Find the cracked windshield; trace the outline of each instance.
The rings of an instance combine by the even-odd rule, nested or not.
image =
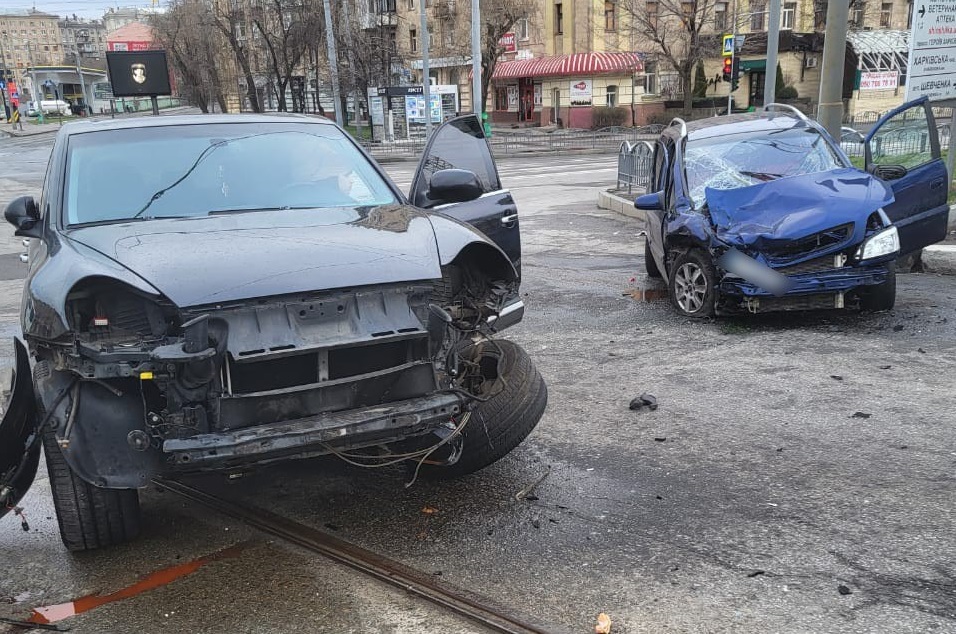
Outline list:
[[[842,162],[823,137],[815,129],[793,128],[788,130],[770,132],[764,135],[747,134],[731,135],[688,142],[685,152],[685,162],[690,196],[695,207],[700,208],[705,202],[705,192],[707,188],[720,189],[735,189],[786,177],[821,172],[842,167]]]
[[[283,124],[229,124],[214,126],[144,127],[132,133],[121,134],[111,131],[77,135],[70,140],[65,201],[66,223],[72,225],[139,219],[206,216],[212,214],[277,209],[302,209],[380,205],[396,201],[390,189],[354,146],[335,128],[325,125],[321,131]],[[149,157],[149,161],[133,160],[129,157]]]

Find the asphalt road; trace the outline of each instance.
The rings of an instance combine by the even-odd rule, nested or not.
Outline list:
[[[474,476],[452,483],[419,482],[405,489],[403,469],[365,471],[325,458],[253,472],[238,480],[205,479],[200,486],[302,521],[577,632],[591,631],[598,612],[610,614],[614,632],[956,632],[956,512],[953,501],[956,448],[952,401],[956,380],[956,286],[952,277],[901,275],[897,308],[886,314],[817,313],[690,322],[678,318],[664,302],[635,301],[622,293],[646,283],[637,223],[595,208],[596,189],[614,179],[614,156],[581,156],[501,161],[502,180],[515,192],[521,215],[526,320],[506,335],[527,349],[549,383],[550,407],[535,433],[510,456]],[[123,588],[146,575],[238,543],[245,549],[149,592],[102,606],[64,621],[78,632],[476,632],[454,616],[164,493],[144,492],[145,534],[132,544],[94,554],[68,555],[59,544],[44,472],[24,502],[32,529],[25,533],[11,516],[0,520],[0,616],[26,618],[32,608]],[[0,203],[38,185],[49,141],[0,141],[0,165],[14,155],[23,169],[0,176]],[[8,272],[0,285],[0,335],[15,335],[20,283]],[[660,410],[632,413],[627,403],[645,391],[658,396]],[[551,470],[530,500],[517,502],[513,495]],[[413,165],[391,164],[386,167],[401,184],[410,182]],[[2,228],[4,252],[19,253],[19,240]]]

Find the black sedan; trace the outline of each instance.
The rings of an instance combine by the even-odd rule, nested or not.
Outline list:
[[[511,194],[503,189],[479,120],[471,115],[449,121],[432,134],[408,197],[402,194],[368,155],[339,128],[321,118],[260,116],[170,117],[67,124],[57,135],[41,197],[19,197],[5,210],[18,235],[33,238],[21,312],[24,346],[18,339],[15,382],[0,430],[0,514],[13,506],[31,485],[43,445],[63,542],[74,551],[130,540],[140,529],[138,491],[155,476],[202,470],[235,470],[258,464],[330,453],[368,467],[406,461],[416,476],[452,477],[476,471],[509,453],[537,425],[547,402],[546,386],[525,351],[494,336],[521,319],[519,218]]]

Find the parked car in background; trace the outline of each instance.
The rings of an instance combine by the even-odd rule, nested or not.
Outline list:
[[[496,334],[521,320],[519,215],[511,194],[503,188],[480,122],[473,114],[448,121],[432,133],[407,198],[341,128],[324,119],[292,115],[209,115],[71,122],[59,131],[40,199],[18,197],[4,213],[18,235],[32,238],[21,312],[22,333],[36,363],[31,377],[28,349],[17,339],[15,383],[0,429],[0,515],[12,507],[31,485],[43,445],[61,537],[71,551],[122,543],[140,530],[138,490],[156,476],[195,471],[232,471],[271,462],[331,453],[370,467],[406,461],[417,475],[450,478],[482,469],[514,449],[538,423],[547,402],[547,389],[528,354]]]
[[[666,278],[672,303],[688,317],[706,317],[716,313],[856,307],[874,310],[893,308],[896,294],[895,259],[945,238],[948,212],[946,174],[933,115],[925,98],[905,104],[885,115],[862,140],[862,169],[855,168],[844,150],[823,128],[792,107],[773,104],[764,112],[706,119],[689,123],[675,119],[657,141],[649,193],[636,199],[635,206],[647,212],[646,266],[649,276]],[[850,135],[842,143],[856,142],[858,137]]]

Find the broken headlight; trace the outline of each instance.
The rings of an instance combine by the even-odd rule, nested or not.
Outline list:
[[[866,240],[861,246],[857,253],[857,257],[861,260],[866,260],[891,255],[900,250],[900,245],[898,231],[894,225],[874,235]]]

